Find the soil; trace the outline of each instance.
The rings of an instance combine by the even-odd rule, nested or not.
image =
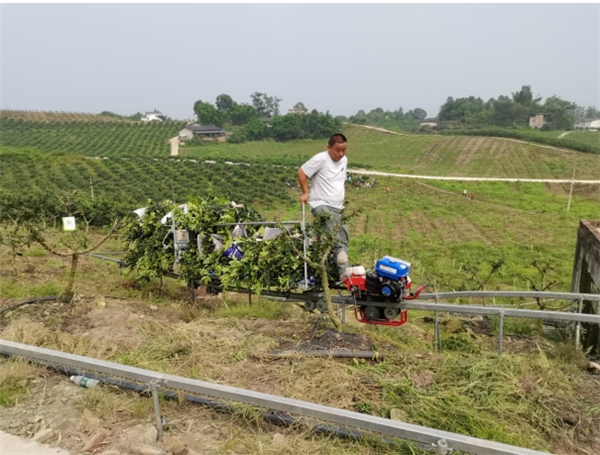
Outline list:
[[[134,418],[122,409],[111,412],[103,418],[96,412],[84,407],[85,399],[92,391],[81,387],[69,381],[68,376],[46,373],[30,381],[28,388],[28,395],[13,407],[0,407],[0,430],[25,438],[33,437],[37,433],[47,428],[53,429],[53,436],[43,443],[68,450],[74,454],[80,454],[86,443],[98,432],[105,430],[109,435],[93,453],[113,450],[121,454],[130,453],[128,448],[132,439],[143,429],[153,428],[152,412],[147,412],[143,418]],[[218,453],[229,439],[230,435],[223,425],[227,418],[210,410],[186,404],[179,405],[169,404],[163,407],[173,428],[164,434],[180,439],[192,452],[200,455]],[[116,394],[117,397],[130,398],[133,394],[123,392],[106,390],[102,393]],[[150,438],[145,443],[164,449],[169,449],[165,445]],[[235,454],[245,452],[233,450],[226,453]]]

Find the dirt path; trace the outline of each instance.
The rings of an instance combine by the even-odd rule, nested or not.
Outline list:
[[[384,133],[386,133],[401,136],[405,136],[407,135],[388,130],[383,128],[370,126],[366,125],[352,124],[352,125],[357,127],[375,130]],[[350,123],[344,122],[342,123],[350,125]]]
[[[565,132],[558,136],[558,138],[562,138],[569,134],[570,133],[572,132],[570,131],[566,131],[568,132]]]
[[[420,175],[402,174],[390,173],[375,171],[370,171],[362,169],[356,170],[352,168],[349,172],[357,174],[370,175],[385,176],[403,178],[427,180],[460,181],[470,181],[513,182],[553,183],[559,183],[561,184],[573,182],[569,179],[542,179],[520,178],[499,178],[477,177],[464,177],[434,176]],[[600,180],[574,180],[575,183],[588,184],[600,184]]]
[[[24,455],[28,454],[47,455],[70,455],[70,453],[65,450],[58,448],[52,448],[32,440],[26,440],[0,430],[0,453],[3,455]]]

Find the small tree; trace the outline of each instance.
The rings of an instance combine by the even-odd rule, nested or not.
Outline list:
[[[16,257],[20,255],[20,251],[22,248],[29,247],[32,242],[31,236],[29,234],[22,223],[16,221],[10,225],[0,225],[0,244],[9,248],[12,260],[13,271],[16,276]]]
[[[32,241],[37,243],[48,252],[60,257],[71,257],[71,266],[65,289],[58,297],[58,302],[67,303],[72,301],[74,295],[73,288],[78,265],[79,257],[89,253],[97,249],[109,239],[114,233],[119,223],[116,220],[109,233],[93,246],[89,247],[89,239],[87,235],[78,231],[71,231],[69,238],[69,245],[62,251],[58,248],[50,245],[41,229],[31,226],[29,228]]]
[[[259,141],[264,139],[268,137],[269,131],[266,125],[260,120],[255,118],[249,121],[244,127],[247,137],[250,140]]]
[[[204,125],[212,125],[222,127],[227,119],[227,114],[223,111],[217,109],[213,104],[199,100],[194,104],[194,111],[197,116],[199,121]]]
[[[336,315],[333,309],[331,298],[331,291],[329,283],[330,256],[332,247],[336,243],[339,231],[344,224],[350,219],[356,216],[357,211],[353,211],[347,216],[344,211],[333,232],[326,229],[326,227],[331,215],[326,212],[317,215],[314,223],[307,224],[306,234],[315,238],[314,247],[314,254],[310,257],[299,251],[295,244],[291,240],[289,243],[290,248],[309,266],[315,270],[321,280],[321,285],[323,289],[323,294],[327,309],[327,313],[334,325],[338,331],[342,331],[342,323]],[[287,237],[290,241],[292,237]]]

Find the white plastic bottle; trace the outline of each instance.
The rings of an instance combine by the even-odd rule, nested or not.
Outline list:
[[[90,388],[94,387],[99,384],[99,381],[95,379],[89,378],[82,376],[71,376],[70,379],[73,382],[83,387]]]

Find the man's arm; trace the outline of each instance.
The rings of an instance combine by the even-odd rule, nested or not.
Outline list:
[[[309,197],[308,182],[308,178],[302,169],[303,168],[299,168],[298,171],[298,181],[302,190],[302,194],[300,198],[301,203],[308,203]]]

